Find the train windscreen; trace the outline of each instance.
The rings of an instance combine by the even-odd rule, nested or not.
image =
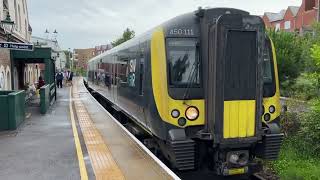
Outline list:
[[[263,96],[266,97],[270,97],[274,95],[276,90],[274,79],[274,71],[273,58],[271,42],[269,39],[266,39],[266,44],[264,49],[263,68],[263,72],[264,86],[263,91],[264,89]]]
[[[195,39],[189,38],[190,39],[182,38],[168,38],[167,41],[167,56],[168,60],[169,78],[169,85],[175,87],[179,87],[183,88],[188,87],[195,87],[200,86],[199,69],[200,64],[199,63],[199,56],[197,50],[197,43]]]

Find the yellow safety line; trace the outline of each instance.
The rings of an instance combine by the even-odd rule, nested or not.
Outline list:
[[[70,89],[70,94],[69,92],[70,97],[69,106],[70,114],[70,118],[72,126],[73,134],[76,148],[78,160],[79,165],[80,173],[81,180],[88,180],[88,177],[86,168],[83,155],[81,146],[77,129],[75,122],[73,110],[72,105],[72,86]]]
[[[105,140],[100,133],[100,132],[96,127],[93,121],[90,116],[90,115],[85,106],[82,102],[79,97],[80,97],[77,90],[77,82],[76,82],[73,90],[73,94],[75,111],[87,149],[93,169],[97,180],[124,180],[125,178],[121,170],[114,159],[110,150],[105,142]]]

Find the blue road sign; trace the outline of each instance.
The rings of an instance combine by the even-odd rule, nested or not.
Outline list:
[[[34,47],[34,45],[32,44],[19,43],[9,42],[0,42],[0,48],[10,49],[15,50],[30,51],[33,51]]]

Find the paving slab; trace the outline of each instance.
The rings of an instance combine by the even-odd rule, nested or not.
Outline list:
[[[28,107],[27,111],[31,112],[31,116],[25,121],[17,131],[11,132],[0,132],[0,179],[11,180],[57,180],[79,180],[80,178],[78,163],[70,119],[69,112],[69,88],[64,88],[62,89],[58,89],[57,96],[57,101],[49,110],[46,115],[40,115],[39,107],[35,106]]]

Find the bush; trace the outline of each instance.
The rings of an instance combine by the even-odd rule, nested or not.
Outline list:
[[[308,179],[313,180],[319,179],[317,178],[320,177],[320,164],[319,159],[309,154],[303,154],[303,152],[297,149],[296,148],[297,144],[301,143],[301,141],[299,141],[291,139],[286,139],[284,143],[283,144],[280,154],[279,160],[273,162],[270,166],[280,176],[280,179],[289,180],[305,180],[303,179],[310,180]]]
[[[281,129],[282,131],[285,135],[285,137],[288,137],[296,135],[299,130],[300,126],[300,122],[299,120],[298,113],[286,112],[281,117],[281,122],[280,120],[281,125]]]
[[[291,91],[290,96],[296,97],[296,98],[304,100],[309,100],[315,98],[319,95],[318,88],[318,74],[316,73],[302,73],[296,80],[294,85],[291,86],[291,89],[287,88],[287,91]]]
[[[298,136],[301,140],[302,139],[305,145],[300,145],[302,149],[300,150],[311,151],[312,154],[316,155],[320,155],[320,104],[320,98],[312,102],[311,110],[308,112],[304,113],[301,119],[301,124]]]
[[[302,45],[306,44],[304,42],[304,38],[301,37],[293,33],[286,32],[282,31],[270,31],[269,34],[270,37],[273,41],[276,49],[277,61],[278,65],[279,75],[280,82],[287,81],[288,81],[288,84],[293,84],[295,79],[297,78],[304,69],[304,63],[301,58],[302,55],[305,47]]]

